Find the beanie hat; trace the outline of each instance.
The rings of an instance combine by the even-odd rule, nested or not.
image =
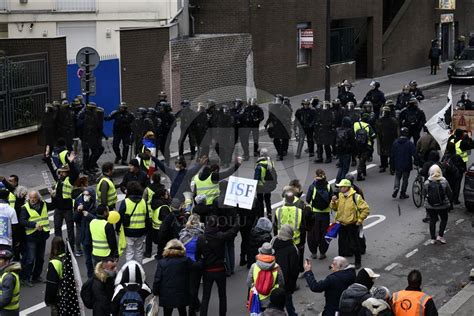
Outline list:
[[[131,159],[129,163],[129,165],[133,166],[137,168],[139,168],[139,164],[138,160],[134,158],[135,159]]]
[[[288,224],[284,224],[280,229],[277,236],[279,240],[285,241],[292,240],[293,238],[294,231],[292,226]]]
[[[265,242],[258,250],[259,254],[268,255],[272,255],[274,254],[274,250],[271,244],[267,242]]]

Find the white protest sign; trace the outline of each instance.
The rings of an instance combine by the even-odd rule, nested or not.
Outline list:
[[[240,208],[251,210],[254,200],[257,189],[257,185],[258,181],[256,180],[238,177],[230,176],[228,183],[225,197],[224,204],[228,206],[235,206],[239,205]]]

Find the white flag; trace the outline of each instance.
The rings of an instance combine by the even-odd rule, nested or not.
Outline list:
[[[450,86],[448,93],[446,106],[444,107],[428,121],[425,125],[432,136],[433,136],[440,146],[443,153],[445,151],[448,139],[450,136],[450,127],[445,121],[445,115],[446,111],[450,111],[451,118],[452,116],[452,104],[453,106],[452,98],[453,100],[452,93],[452,86]]]

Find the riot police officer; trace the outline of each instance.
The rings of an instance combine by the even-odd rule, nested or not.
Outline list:
[[[416,80],[412,80],[409,82],[410,92],[418,101],[422,101],[425,98],[423,93],[418,87],[417,81]]]
[[[315,139],[317,146],[317,158],[313,161],[316,163],[323,163],[323,153],[326,152],[326,158],[325,162],[328,163],[332,162],[332,150],[331,146],[334,144],[335,138],[335,121],[334,112],[331,108],[331,103],[328,101],[323,101],[323,105],[321,109],[317,110],[315,122]]]
[[[41,135],[40,139],[41,141],[41,145],[44,145],[45,147],[52,148],[56,142],[57,136],[56,130],[57,114],[57,108],[50,103],[46,103],[45,106],[44,112],[42,115],[40,128],[39,133]],[[46,161],[47,157],[43,157],[43,160]]]
[[[347,103],[347,104],[345,116],[346,116],[350,118],[352,123],[354,122],[358,122],[359,121],[361,117],[362,109],[358,106],[357,106],[351,101]],[[351,159],[351,166],[357,166],[357,154],[353,152]]]
[[[242,100],[243,99],[236,98],[233,103],[231,107],[229,108],[231,116],[232,116],[234,124],[234,146],[239,140],[239,136],[242,143],[241,135],[244,127],[244,119],[243,115],[244,109],[244,104]]]
[[[128,111],[128,107],[125,102],[121,102],[117,110],[113,111],[109,116],[105,117],[105,121],[114,120],[113,129],[113,141],[112,145],[114,152],[116,156],[115,160],[115,164],[117,164],[121,161],[122,165],[128,165],[128,156],[132,133],[132,124],[135,118],[133,114]],[[122,154],[120,151],[120,143],[122,143]]]
[[[88,173],[91,172],[97,172],[98,168],[97,162],[104,150],[102,143],[103,130],[104,110],[96,105],[94,102],[89,102],[79,116],[79,120],[82,127],[83,134],[82,135],[83,165],[84,172]]]
[[[197,110],[196,117],[193,121],[190,127],[190,133],[194,135],[196,139],[196,144],[198,148],[197,157],[201,157],[209,154],[209,137],[208,132],[209,126],[208,121],[205,104],[200,101],[197,106]]]
[[[298,142],[297,151],[295,158],[299,159],[301,157],[301,153],[303,146],[305,138],[306,138],[308,146],[309,156],[312,157],[314,156],[314,127],[316,116],[316,110],[310,107],[310,99],[305,99],[301,101],[302,107],[298,109],[295,113],[295,117],[294,128],[296,137]]]
[[[472,110],[474,109],[474,105],[472,101],[470,100],[468,91],[463,91],[460,99],[457,103],[457,107],[460,109],[465,110]]]
[[[191,125],[197,114],[192,108],[190,100],[183,100],[181,103],[181,109],[176,113],[175,117],[180,119],[180,136],[178,142],[179,148],[178,152],[180,157],[184,155],[184,142],[186,139],[186,137],[189,137],[189,142],[191,154],[191,160],[194,159],[196,152],[196,142],[195,135],[190,132]]]
[[[375,129],[375,124],[377,116],[376,115],[374,112],[373,107],[373,105],[371,101],[365,101],[362,106],[362,114],[367,114],[367,123],[371,125],[372,128]]]
[[[234,150],[234,121],[229,108],[227,105],[222,105],[216,113],[216,132],[215,136],[216,146],[216,151],[219,156],[224,167],[226,168],[229,166],[232,159],[232,154]]]
[[[72,150],[72,147],[74,135],[74,119],[72,111],[69,104],[67,100],[65,100],[58,106],[57,121],[57,137],[65,140],[68,150]],[[53,104],[58,104],[58,102],[54,101]]]
[[[171,113],[172,109],[170,104],[161,102],[161,110],[156,117],[159,119],[159,127],[156,131],[157,139],[157,148],[163,155],[166,163],[168,164],[170,159],[170,144],[172,136],[172,132],[176,125],[176,121],[175,116]]]
[[[402,92],[397,96],[396,109],[400,110],[400,111],[406,107],[407,107],[408,103],[410,100],[412,96],[411,91],[410,93],[410,88],[408,85],[404,85],[402,89]]]
[[[361,103],[363,104],[368,101],[370,101],[371,102],[373,106],[373,110],[377,119],[380,117],[380,110],[381,108],[384,104],[386,100],[383,92],[379,90],[381,84],[377,81],[372,81],[370,84],[371,89],[369,90],[364,98]]]
[[[148,130],[146,129],[150,126],[147,127],[145,123],[147,119],[147,111],[148,110],[143,107],[139,107],[137,110],[137,114],[133,123],[132,124],[133,139],[135,150],[134,152],[136,156],[137,155],[141,152],[142,142],[142,138],[144,135]]]
[[[267,120],[264,125],[268,132],[270,138],[273,138],[273,142],[276,149],[277,150],[278,160],[283,160],[283,158],[286,154],[288,149],[287,145],[291,136],[291,109],[285,104],[283,104],[282,99],[277,95],[275,103],[269,105],[269,116]]]
[[[244,154],[244,160],[249,159],[249,145],[250,133],[252,133],[253,141],[253,153],[254,157],[259,157],[259,127],[260,123],[264,120],[264,113],[261,107],[257,103],[256,98],[251,98],[248,103],[248,104],[244,109],[243,117],[244,125],[243,131],[241,134],[241,143],[243,148]]]
[[[315,109],[320,107],[320,101],[318,96],[313,96],[311,99],[311,106]]]
[[[399,119],[400,127],[404,127],[408,128],[409,132],[409,138],[413,137],[413,141],[415,145],[420,137],[421,130],[426,122],[425,112],[418,107],[418,100],[413,96],[409,101],[408,106],[401,111]]]
[[[161,106],[160,105],[161,103],[165,103],[169,102],[167,100],[167,94],[163,91],[161,91],[159,95],[159,99],[156,104],[155,107],[156,109]]]
[[[351,90],[352,86],[351,82],[348,80],[342,80],[344,81],[339,84],[338,85],[338,94],[337,98],[341,101],[341,105],[344,107],[346,106],[348,102],[353,102],[355,105],[357,102],[355,96],[350,90]]]
[[[79,113],[83,110],[84,106],[78,98],[76,97],[71,104],[71,108],[73,113],[74,135],[74,138],[80,137],[78,136],[82,134],[82,133],[83,132],[78,130],[78,125],[77,125]]]

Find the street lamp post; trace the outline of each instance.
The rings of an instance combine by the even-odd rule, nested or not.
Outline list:
[[[331,85],[330,80],[330,59],[331,47],[330,43],[331,39],[330,40],[331,26],[331,10],[330,6],[331,6],[330,0],[326,0],[326,51],[325,74],[325,100],[330,102],[331,98],[330,85]]]

